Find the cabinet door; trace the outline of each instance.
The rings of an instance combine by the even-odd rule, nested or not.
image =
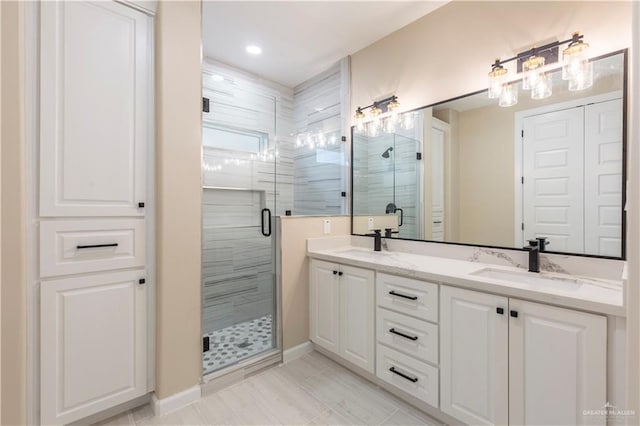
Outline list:
[[[41,3],[40,200],[40,217],[67,216],[141,216],[144,212],[137,204],[145,201],[145,151],[149,130],[151,68],[150,19],[145,14],[115,2],[58,1]]]
[[[508,424],[508,323],[507,314],[508,298],[445,286],[441,286],[440,293],[441,379],[440,398],[442,411],[467,424]],[[498,308],[502,308],[502,314],[498,314]]]
[[[337,353],[339,352],[339,297],[338,265],[327,262],[315,260],[311,260],[310,267],[310,339],[316,344],[330,351]]]
[[[510,299],[509,309],[517,313],[517,317],[511,317],[509,326],[510,400],[510,424],[527,425],[551,424],[555,425],[606,424],[605,416],[583,416],[583,410],[601,410],[607,402],[606,397],[606,354],[607,346],[605,317],[518,300]]]
[[[356,365],[372,373],[375,369],[374,357],[375,343],[374,331],[375,327],[374,315],[375,309],[374,295],[375,291],[374,271],[346,266],[340,266],[340,314],[340,353],[342,357]]]
[[[122,272],[46,281],[41,282],[41,424],[66,424],[125,402],[146,393],[146,285],[139,285],[139,279],[144,277],[144,270]]]

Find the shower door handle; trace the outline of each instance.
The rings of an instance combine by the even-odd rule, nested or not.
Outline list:
[[[400,212],[400,221],[398,226],[400,227],[403,226],[403,209],[401,208],[397,208],[396,207],[395,212]]]
[[[261,212],[261,231],[263,236],[267,237],[271,236],[271,213],[270,209],[266,208],[263,208]],[[266,222],[268,225],[268,229],[269,230],[265,231],[265,214],[266,212],[268,220]]]

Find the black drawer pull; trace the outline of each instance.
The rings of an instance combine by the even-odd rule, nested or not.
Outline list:
[[[389,292],[390,295],[399,297],[411,300],[416,300],[419,298],[416,296],[411,296],[395,292],[394,290],[390,291]]]
[[[401,372],[396,370],[394,367],[390,367],[389,370],[390,371],[395,374],[400,376],[414,383],[415,383],[419,380],[418,379],[417,377],[412,377]]]
[[[500,307],[497,307],[496,310],[497,314],[502,315],[504,314],[504,308]]]
[[[117,247],[118,245],[118,243],[112,243],[108,244],[104,244],[86,245],[77,245],[76,247],[78,250],[83,249],[96,248],[113,247]]]
[[[514,318],[518,318],[518,311],[512,310],[510,312],[510,316]]]
[[[400,336],[410,340],[414,341],[418,340],[418,336],[412,336],[398,331],[394,328],[390,328],[392,329],[389,329],[389,332]]]

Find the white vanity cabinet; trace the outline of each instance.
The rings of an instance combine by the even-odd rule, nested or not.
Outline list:
[[[367,371],[374,373],[374,330],[375,326],[374,315],[375,304],[374,299],[374,271],[312,259],[310,263],[310,338],[317,345],[340,356],[346,360]]]
[[[152,189],[152,163],[149,159],[152,147],[153,18],[122,3],[107,1],[40,2],[40,103],[38,147],[39,163],[34,165],[34,191],[39,195],[36,208],[34,239],[38,244],[40,304],[40,422],[47,425],[72,423],[149,393],[147,368],[148,346],[148,300],[152,253],[150,245],[153,224],[149,220]]]
[[[606,378],[607,364],[606,317],[442,285],[440,290],[441,364],[441,411],[469,424],[504,424],[523,425],[546,424],[605,424],[605,417],[584,418],[582,414],[583,410],[598,410],[606,404]]]
[[[439,378],[438,361],[439,357],[438,328],[438,284],[381,273],[376,273],[376,298],[377,302],[376,315],[376,374],[378,378],[414,397],[434,407],[439,407]]]

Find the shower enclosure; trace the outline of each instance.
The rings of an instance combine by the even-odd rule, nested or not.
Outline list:
[[[398,215],[398,224],[396,237],[405,238],[419,238],[421,226],[419,218],[420,214],[421,199],[420,164],[417,157],[419,150],[420,142],[416,139],[395,133],[384,133],[376,136],[355,133],[353,139],[354,162],[353,201],[353,209],[354,215],[384,215],[393,214]]]
[[[275,217],[278,213],[281,184],[276,176],[287,166],[281,165],[278,144],[282,137],[278,133],[277,118],[280,106],[276,97],[260,93],[232,84],[218,88],[206,88],[210,81],[205,81],[203,125],[203,211],[203,246],[202,273],[203,295],[203,374],[207,374],[279,351],[277,289],[275,275]]]

